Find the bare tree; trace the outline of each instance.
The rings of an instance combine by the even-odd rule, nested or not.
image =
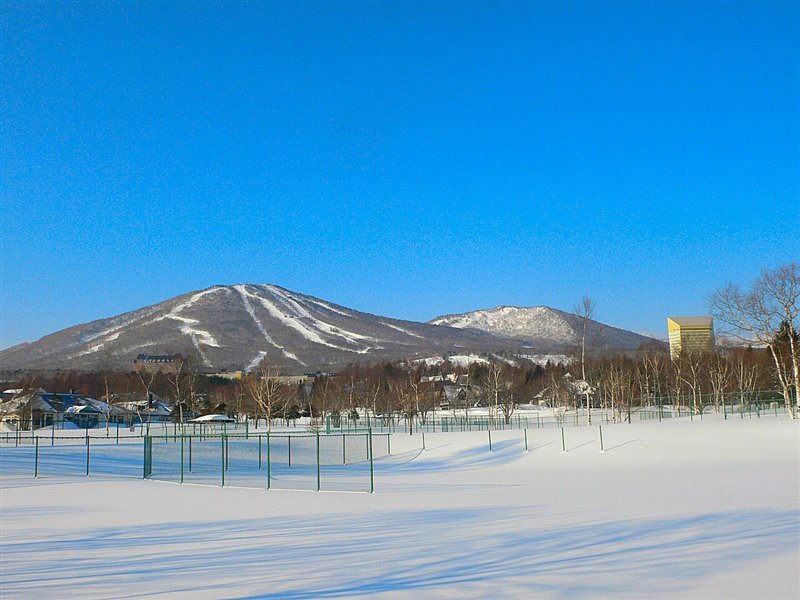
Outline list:
[[[574,308],[574,313],[580,320],[580,340],[579,338],[580,348],[581,376],[584,382],[588,382],[587,378],[586,363],[587,337],[590,323],[595,310],[595,302],[588,296],[584,296],[580,305]],[[591,425],[591,406],[589,386],[586,386],[585,398],[587,409],[587,425]]]
[[[722,404],[723,412],[727,417],[727,409],[725,405],[725,393],[729,386],[732,378],[732,371],[731,364],[727,355],[720,350],[718,350],[709,356],[708,365],[708,377],[711,387],[716,411],[719,412],[720,403]]]
[[[198,389],[198,382],[202,381],[201,374],[201,369],[204,362],[200,353],[194,348],[190,348],[185,352],[186,360],[184,364],[184,387],[186,391],[186,397],[188,404],[188,410],[192,416],[196,416],[196,404]]]
[[[776,377],[781,387],[787,407],[792,418],[797,418],[800,407],[800,359],[797,338],[798,313],[800,313],[800,268],[797,263],[793,262],[773,270],[762,269],[761,275],[755,280],[750,291],[743,291],[733,283],[711,294],[710,304],[716,318],[730,328],[730,333],[740,339],[749,342],[755,342],[768,348],[773,358]],[[783,361],[777,345],[782,326],[788,330],[789,357],[787,361]],[[790,390],[793,385],[795,394],[794,401]]]
[[[733,369],[741,408],[743,410],[745,400],[750,401],[754,397],[758,382],[758,365],[755,361],[749,360],[744,352],[739,352],[736,358]]]
[[[259,413],[264,415],[267,421],[268,430],[271,430],[272,419],[274,415],[279,413],[290,399],[287,387],[280,378],[280,372],[278,366],[270,362],[268,356],[263,357],[256,368],[243,379],[243,385],[245,392],[254,403]]]
[[[390,383],[390,392],[398,408],[402,412],[408,423],[409,434],[413,434],[413,421],[417,411],[417,405],[418,397],[415,395],[418,390],[418,384],[414,382],[413,375],[405,376],[392,379]]]
[[[608,373],[608,386],[610,391],[613,420],[623,422],[623,413],[625,413],[624,421],[631,422],[631,401],[633,393],[633,373],[628,369],[624,363],[621,361],[614,361],[610,366]]]
[[[509,377],[505,384],[505,388],[500,397],[500,409],[503,415],[505,423],[509,425],[512,416],[516,409],[517,402],[522,398],[527,390],[526,373],[522,372],[516,374],[512,373]]]
[[[104,409],[106,425],[106,434],[109,435],[111,406],[110,403],[110,379],[114,372],[115,362],[114,356],[106,349],[102,351],[102,355],[98,364],[98,368],[103,378],[105,401]]]
[[[672,360],[676,383],[676,389],[680,398],[684,385],[691,392],[692,414],[700,414],[702,407],[702,388],[703,376],[706,370],[706,358],[704,353],[695,351],[683,350]]]
[[[569,397],[569,392],[563,380],[563,373],[556,371],[551,371],[547,379],[548,386],[545,393],[553,408],[563,407],[567,404]]]
[[[332,382],[331,377],[327,375],[321,375],[316,377],[313,383],[309,406],[310,420],[310,428],[316,431],[320,429],[331,404],[331,400],[335,393],[335,386]]]
[[[490,408],[490,412],[495,420],[499,418],[499,413],[500,397],[507,384],[504,372],[503,364],[498,360],[493,360],[488,366],[481,377],[483,384],[485,394]]]

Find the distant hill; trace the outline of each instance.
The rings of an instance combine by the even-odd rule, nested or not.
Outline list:
[[[23,369],[91,369],[110,362],[118,369],[130,369],[137,354],[165,354],[197,351],[206,370],[251,368],[265,355],[289,373],[337,369],[349,363],[478,353],[507,352],[523,355],[567,351],[575,344],[578,319],[574,315],[546,307],[523,308],[507,307],[439,317],[427,323],[398,320],[361,312],[265,283],[214,287],[181,295],[148,307],[55,332],[35,342],[21,344],[0,352],[0,370],[9,371]],[[659,343],[647,337],[592,321],[589,340],[593,348],[634,349],[643,343]]]
[[[387,318],[360,312],[273,285],[216,286],[182,295],[142,309],[76,326],[48,335],[35,342],[18,345],[0,352],[0,369],[93,369],[111,358],[118,368],[131,368],[137,353],[162,354],[181,352],[194,348],[202,358],[206,369],[239,369],[254,366],[265,354],[292,373],[336,368],[357,361],[407,358],[465,352],[517,351],[521,344],[484,333]]]
[[[483,332],[509,339],[514,339],[538,349],[557,350],[563,351],[575,346],[580,341],[581,319],[576,315],[544,306],[528,307],[501,306],[496,308],[442,316],[429,321],[430,324]],[[590,321],[587,334],[587,346],[595,350],[635,350],[643,344],[664,345],[655,339],[594,321]]]

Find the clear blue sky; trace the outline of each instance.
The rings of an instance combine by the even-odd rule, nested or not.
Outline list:
[[[665,335],[667,314],[703,314],[708,293],[730,280],[748,283],[761,267],[800,258],[800,2],[730,3],[328,3],[2,3],[0,200],[2,204],[0,346],[5,347],[75,324],[113,315],[218,283],[274,283],[361,310],[413,320],[505,304],[549,306],[569,310],[587,293],[597,300],[599,320],[626,328]]]

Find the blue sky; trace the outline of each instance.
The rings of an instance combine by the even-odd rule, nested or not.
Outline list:
[[[274,283],[368,312],[415,320],[499,305],[546,305],[569,310],[587,293],[596,300],[599,320],[629,329],[666,335],[666,315],[705,313],[707,293],[731,280],[747,284],[761,268],[800,258],[800,10],[798,2],[696,3],[2,3],[0,73],[0,230],[0,347],[33,340],[58,329],[148,305],[188,291],[224,283]]]

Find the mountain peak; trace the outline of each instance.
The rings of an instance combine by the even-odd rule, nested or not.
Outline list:
[[[477,352],[513,351],[521,347],[516,343],[477,332],[445,328],[367,314],[272,284],[217,285],[180,295],[151,306],[55,332],[35,342],[0,351],[0,366],[3,370],[22,369],[87,369],[114,363],[117,368],[131,368],[136,354],[196,353],[206,370],[227,369],[232,370],[252,367],[266,356],[290,373],[334,369],[359,360],[391,360],[446,353],[466,349]]]
[[[575,340],[574,329],[561,312],[546,306],[523,307],[513,306],[499,306],[494,308],[478,310],[465,313],[441,316],[429,321],[430,324],[483,331],[495,335],[534,342],[545,340],[560,346],[572,344]]]
[[[535,346],[564,349],[575,345],[579,339],[580,316],[546,306],[521,307],[504,305],[493,308],[441,316],[431,320],[429,324],[481,331],[494,335],[517,340]],[[647,342],[653,342],[650,338],[591,320],[588,330],[588,345],[597,349],[634,349]]]

